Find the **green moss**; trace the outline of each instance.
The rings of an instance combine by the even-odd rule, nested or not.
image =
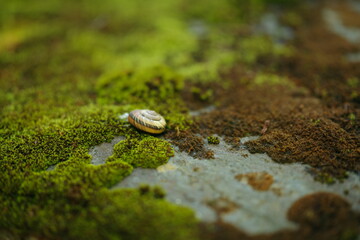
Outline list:
[[[346,171],[342,170],[338,171],[337,176],[335,177],[331,174],[327,172],[315,169],[314,169],[311,171],[314,176],[314,180],[328,185],[335,184],[337,181],[342,182],[347,178],[348,178],[348,174]]]
[[[255,86],[268,85],[268,86],[279,85],[291,87],[294,87],[294,85],[290,80],[285,77],[283,77],[273,74],[257,74],[253,80],[252,79],[251,85]]]
[[[140,140],[135,138],[132,138],[121,141],[114,146],[114,154],[108,158],[107,162],[114,162],[123,161],[128,163],[134,167],[151,168],[155,168],[166,163],[170,157],[174,155],[174,152],[171,146],[167,141],[153,137],[154,136],[148,136]]]
[[[293,11],[288,11],[282,16],[282,20],[285,24],[295,28],[302,26],[304,23],[304,21],[301,16],[297,13]]]
[[[288,47],[282,45],[278,45],[274,44],[271,40],[263,36],[249,36],[251,37],[243,38],[240,42],[240,47],[239,52],[241,61],[248,64],[254,64],[260,58],[258,57],[267,56],[277,57],[282,56],[289,56],[292,54],[292,50]]]
[[[340,237],[338,238],[341,240],[354,240],[358,237],[358,233],[353,229],[350,228],[346,229],[342,232]]]
[[[31,236],[36,236],[40,238],[54,239],[57,235],[67,239],[178,239],[196,239],[197,233],[196,226],[197,224],[192,212],[185,208],[173,205],[158,197],[152,189],[146,194],[141,194],[136,190],[118,190],[110,191],[103,189],[94,192],[86,196],[82,195],[78,189],[74,188],[72,191],[72,197],[64,197],[48,195],[42,199],[41,204],[29,196],[20,196],[16,197],[4,196],[0,196],[0,208],[2,212],[0,219],[0,228],[11,229],[13,234],[24,237]]]
[[[102,76],[98,81],[97,85],[98,97],[98,101],[103,104],[129,104],[134,109],[151,109],[156,111],[164,116],[168,124],[168,128],[177,128],[184,129],[190,122],[190,118],[186,115],[187,110],[179,95],[184,85],[184,78],[166,66],[158,66],[154,67],[134,70],[126,72],[115,72]]]
[[[115,111],[120,109],[118,108],[91,106],[70,111],[61,117],[50,119],[46,117],[42,119],[32,119],[33,123],[28,121],[32,118],[30,111],[25,115],[20,112],[8,116],[0,123],[4,126],[1,137],[0,151],[2,154],[2,158],[0,162],[0,167],[3,173],[0,177],[0,183],[3,187],[0,190],[6,192],[11,192],[17,190],[25,175],[47,169],[50,166],[67,160],[76,155],[78,151],[86,151],[91,146],[111,140],[115,135],[120,135],[130,130],[122,125],[125,123],[119,120]],[[33,115],[36,115],[36,111]]]
[[[347,79],[347,85],[351,88],[355,88],[359,86],[360,84],[360,82],[358,78],[354,77]]]
[[[325,184],[329,184],[330,185],[335,183],[336,181],[334,177],[327,173],[320,172],[322,173],[318,173],[315,177],[314,180],[318,181]]]
[[[154,106],[154,105],[175,97],[178,92],[183,88],[183,78],[165,66],[160,66],[151,68],[135,70],[124,72],[115,72],[101,77],[98,82],[97,87],[99,93],[98,100],[102,103],[124,103],[133,104],[146,102],[147,105]],[[119,94],[120,91],[123,94]]]
[[[218,137],[214,136],[210,136],[206,138],[208,139],[207,140],[209,144],[219,144],[220,143],[220,139]]]
[[[191,93],[198,99],[202,101],[210,101],[213,97],[213,90],[211,89],[203,90],[200,88],[195,86],[190,89]]]
[[[350,113],[348,117],[351,123],[354,123],[356,119],[356,115],[354,113]]]
[[[164,191],[161,187],[157,186],[152,187],[146,184],[143,184],[138,187],[140,188],[138,188],[141,195],[150,194],[154,196],[156,198],[163,199],[165,196],[166,195]]]
[[[313,124],[315,126],[320,124],[321,123],[321,119],[312,119],[310,120],[311,124]]]
[[[82,158],[78,156],[77,157],[60,164],[52,171],[34,173],[28,176],[21,185],[18,193],[22,195],[30,195],[35,196],[39,200],[43,197],[65,197],[69,198],[76,197],[84,197],[103,187],[110,187],[121,180],[132,172],[132,167],[124,162],[116,162],[95,166],[84,163],[84,159],[89,159],[86,155]]]
[[[165,192],[161,187],[155,186],[153,189],[155,199],[156,198],[164,198],[166,194]]]

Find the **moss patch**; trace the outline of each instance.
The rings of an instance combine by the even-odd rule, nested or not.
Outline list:
[[[179,147],[179,150],[187,152],[190,156],[201,159],[205,158],[209,159],[214,158],[214,152],[204,147],[204,141],[202,137],[195,135],[195,133],[191,131],[183,131],[179,132],[173,131],[166,133],[165,137],[171,139],[171,143]]]
[[[254,190],[261,191],[268,191],[273,183],[274,181],[274,177],[266,172],[251,172],[249,173],[241,174],[237,174],[235,177],[235,179],[239,181],[243,181],[245,180],[249,186],[250,185]]]
[[[172,98],[175,98],[177,94],[183,87],[183,80],[182,76],[174,72],[170,69],[164,66],[155,67],[146,69],[141,69],[138,71],[123,72],[117,73],[116,72],[109,76],[105,76],[99,79],[97,86],[99,92],[98,101],[105,103],[130,103],[145,104],[152,108],[157,104],[162,103]]]
[[[23,178],[34,172],[45,170],[50,166],[77,156],[78,152],[85,152],[89,147],[111,139],[116,135],[124,132],[126,128],[122,127],[123,123],[119,120],[114,112],[116,108],[99,108],[94,106],[79,109],[69,112],[58,118],[49,119],[45,117],[42,119],[33,119],[31,113],[22,114],[18,112],[10,114],[3,119],[2,124],[6,126],[3,131],[0,148],[2,155],[1,167],[5,173],[0,176],[0,181],[3,187],[1,190],[9,193],[17,190]]]
[[[358,142],[343,130],[336,124],[323,118],[321,121],[309,122],[306,120],[297,120],[293,122],[298,128],[288,128],[281,131],[275,130],[259,139],[245,144],[249,147],[250,152],[265,152],[276,161],[283,162],[303,162],[343,179],[346,175],[345,170],[359,170],[360,167],[356,158],[360,155]],[[329,162],[328,166],[324,166],[323,162]]]
[[[208,139],[207,140],[209,144],[219,144],[220,143],[220,139],[218,137],[214,136],[210,136],[206,138]]]
[[[107,159],[107,162],[114,162],[123,161],[128,163],[134,167],[151,168],[155,168],[166,163],[170,157],[174,155],[174,152],[171,146],[167,141],[150,136],[148,136],[140,140],[132,138],[121,141],[114,146],[114,154]]]
[[[28,236],[34,236],[40,238],[56,239],[59,236],[69,239],[121,239],[118,237],[129,239],[139,238],[142,239],[167,239],[171,238],[180,239],[193,239],[197,234],[195,226],[196,222],[191,211],[185,208],[178,207],[168,203],[165,200],[157,198],[157,194],[152,190],[144,194],[137,190],[117,190],[110,192],[104,189],[92,193],[86,196],[76,195],[78,189],[74,189],[71,197],[62,197],[43,196],[42,204],[38,204],[38,200],[24,196],[12,197],[7,197],[1,196],[2,208],[2,213],[0,218],[1,228],[10,230],[12,234],[23,237]],[[176,236],[172,236],[174,232],[178,232]]]

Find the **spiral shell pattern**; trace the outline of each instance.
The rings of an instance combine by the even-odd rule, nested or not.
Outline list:
[[[133,125],[135,127],[146,132],[154,134],[158,134],[162,133],[165,129],[166,123],[165,119],[159,114],[154,111],[145,109],[141,110],[135,110],[129,113],[128,119],[129,123]]]

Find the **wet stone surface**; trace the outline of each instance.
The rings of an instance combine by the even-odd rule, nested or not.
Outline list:
[[[292,29],[280,23],[279,17],[276,13],[268,12],[262,16],[259,23],[254,27],[255,33],[262,34],[264,34],[271,37],[272,41],[276,44],[282,44],[294,38],[294,34]]]
[[[360,62],[360,52],[358,52],[354,53],[346,54],[346,59],[350,62]]]
[[[360,2],[355,0],[349,0],[348,2],[351,8],[356,11],[360,13]]]
[[[135,169],[131,175],[118,184],[113,188],[135,188],[142,184],[158,185],[164,188],[167,200],[176,204],[187,206],[194,210],[198,218],[206,222],[213,222],[219,220],[229,223],[250,234],[270,233],[285,229],[294,229],[298,226],[286,219],[286,212],[295,201],[304,195],[316,192],[331,192],[341,195],[351,203],[354,210],[360,210],[360,177],[354,174],[350,174],[349,178],[342,183],[336,183],[332,185],[327,185],[314,181],[308,170],[308,166],[301,164],[279,164],[274,162],[265,154],[250,154],[244,147],[238,150],[232,150],[222,139],[219,145],[206,145],[215,152],[215,159],[207,160],[196,159],[183,152],[176,151],[175,156],[170,159],[168,163],[155,169]],[[248,177],[240,178],[238,176],[253,176],[259,174],[271,180],[271,185],[264,190],[260,191],[250,182]],[[256,139],[256,137],[241,138],[242,143],[249,140]]]
[[[355,27],[351,27],[347,26],[343,23],[341,18],[337,12],[331,9],[325,9],[322,11],[322,15],[324,20],[328,26],[329,29],[334,33],[345,39],[349,42],[360,46],[360,29]],[[355,53],[351,53],[345,54],[345,58],[350,62],[360,62],[360,52],[353,52]],[[349,7],[354,10],[360,12],[360,3],[358,2],[353,1],[349,1]]]
[[[324,9],[322,13],[324,21],[327,23],[330,30],[335,33],[347,40],[348,42],[356,44],[360,43],[360,29],[352,27],[345,26],[341,20],[341,19],[337,12],[333,10],[329,9]]]
[[[124,136],[119,136],[115,138],[109,143],[103,143],[99,145],[93,147],[89,150],[89,154],[92,156],[91,163],[92,164],[97,165],[104,164],[107,158],[112,155],[114,145],[123,140],[126,138]]]
[[[91,164],[96,165],[105,164],[107,158],[113,154],[113,151],[114,145],[121,141],[125,139],[125,136],[119,136],[117,137],[116,137],[109,143],[106,142],[95,146],[91,147],[89,151],[89,155],[91,155]],[[54,170],[57,165],[57,164],[48,167],[46,171],[50,171]]]
[[[202,108],[198,110],[191,111],[189,112],[190,116],[194,117],[202,115],[202,114],[211,112],[215,110],[216,108],[215,106],[211,105],[210,106],[203,108]]]

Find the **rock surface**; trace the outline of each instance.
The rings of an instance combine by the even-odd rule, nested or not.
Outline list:
[[[113,188],[134,188],[142,184],[157,185],[163,187],[167,194],[167,200],[174,203],[190,207],[195,211],[198,218],[204,221],[211,222],[221,219],[251,234],[269,233],[284,229],[293,229],[297,226],[286,219],[286,213],[289,207],[298,199],[307,194],[321,191],[337,193],[345,198],[351,203],[354,210],[360,210],[360,177],[354,174],[350,174],[349,178],[342,183],[327,185],[314,181],[308,170],[308,166],[301,164],[279,164],[274,162],[265,154],[251,154],[244,148],[232,151],[228,145],[221,141],[220,145],[207,145],[215,154],[215,159],[207,160],[195,159],[183,152],[176,152],[175,156],[170,159],[168,163],[156,169],[135,169],[131,175],[118,184]],[[266,176],[272,176],[273,182],[267,191],[260,191],[250,185],[248,181],[238,179],[239,174],[250,174],[259,172],[266,173]],[[255,138],[241,138],[242,143]]]
[[[89,153],[92,157],[91,162],[91,164],[97,165],[104,164],[107,158],[112,155],[114,145],[122,140],[126,139],[125,138],[124,136],[119,136],[115,138],[109,143],[103,143],[99,145],[95,146],[90,149]]]

